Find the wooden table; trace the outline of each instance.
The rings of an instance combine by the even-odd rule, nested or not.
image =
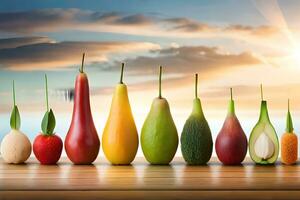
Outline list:
[[[97,161],[94,165],[88,166],[72,165],[66,158],[62,159],[57,166],[43,166],[38,164],[34,159],[30,159],[27,164],[21,165],[5,165],[0,157],[0,199],[37,199],[41,200],[50,199],[120,199],[225,199],[271,199],[300,199],[300,165],[288,166],[284,166],[278,163],[274,166],[256,166],[248,159],[243,165],[237,166],[222,166],[215,158],[206,166],[186,166],[181,158],[175,158],[170,166],[153,166],[149,165],[141,158],[137,158],[135,162],[130,166],[112,166],[103,161]]]

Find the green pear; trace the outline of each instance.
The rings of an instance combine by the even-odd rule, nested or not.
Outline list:
[[[162,67],[160,67],[159,80],[159,96],[153,100],[150,111],[143,125],[141,133],[141,145],[143,153],[147,161],[152,164],[156,164],[160,165],[169,164],[172,160],[177,150],[178,144],[178,133],[171,114],[169,105],[167,100],[161,96],[161,83]]]
[[[195,78],[195,98],[193,101],[193,109],[191,114],[186,121],[180,138],[181,142],[181,149],[183,157],[186,162],[191,165],[197,165],[206,164],[210,159],[212,154],[213,146],[213,142],[210,128],[204,115],[203,112],[200,99],[198,98],[197,91],[198,76],[196,73]]]

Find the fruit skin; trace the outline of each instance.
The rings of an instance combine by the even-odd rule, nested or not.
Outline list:
[[[61,156],[62,151],[63,147],[63,143],[60,137],[54,134],[49,136],[42,133],[40,133],[35,139],[33,145],[33,151],[36,157],[42,165],[53,165],[57,163]]]
[[[289,100],[288,101],[288,109],[286,123],[286,133],[283,134],[281,138],[281,162],[288,165],[294,164],[297,162],[298,156],[298,140],[297,136],[294,132],[293,124],[291,115],[290,111]]]
[[[77,75],[75,86],[74,105],[73,110],[73,114],[71,124],[65,140],[65,147],[66,153],[70,160],[75,164],[91,164],[97,157],[100,147],[100,143],[96,129],[94,124],[90,107],[89,91],[89,87],[87,75],[82,72]]]
[[[180,138],[181,142],[181,150],[184,160],[190,165],[197,165],[206,164],[210,159],[212,154],[213,146],[213,142],[212,138],[211,131],[203,113],[200,100],[199,98],[195,98],[193,102],[193,111],[189,117],[186,121]]]
[[[231,99],[229,103],[229,107],[227,116],[223,124],[223,126],[218,135],[216,139],[215,149],[219,160],[225,165],[236,165],[241,164],[245,157],[247,152],[248,144],[247,138],[242,128],[238,119],[235,114],[234,105],[234,101]]]
[[[120,83],[116,87],[113,97],[110,112],[102,137],[102,147],[105,155],[108,160],[113,164],[118,164],[123,165],[130,164],[134,159],[136,155],[138,147],[138,135],[137,130],[132,113],[128,97],[127,86]]]
[[[29,157],[31,153],[32,147],[31,149],[31,144],[28,138],[25,134],[18,130],[13,129],[6,135],[5,135],[1,143],[1,155],[5,163],[14,164],[21,164],[25,162]]]
[[[141,135],[141,142],[142,150],[147,161],[152,164],[161,164],[159,165],[169,164],[172,160],[176,152],[178,145],[178,136],[176,127],[173,120],[167,100],[163,98],[158,97],[153,100],[151,108],[142,128]]]
[[[296,163],[298,158],[298,139],[296,134],[292,133],[284,133],[281,138],[281,162],[288,165],[291,165]]]
[[[268,113],[267,104],[267,102],[263,100],[264,101],[261,101],[260,115],[259,119],[257,123],[253,129],[250,135],[249,142],[249,153],[251,158],[255,163],[264,165],[273,164],[275,163],[278,157],[279,151],[279,143],[277,135],[275,130],[273,126],[270,121]],[[254,147],[256,140],[262,132],[265,132],[272,141],[274,143],[275,149],[273,156],[266,160],[264,160],[256,156],[255,152]]]

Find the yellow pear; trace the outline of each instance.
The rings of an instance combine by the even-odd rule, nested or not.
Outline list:
[[[136,155],[138,147],[138,135],[137,130],[132,113],[128,97],[127,86],[123,82],[123,75],[124,65],[122,62],[121,76],[120,81],[117,85],[114,92],[111,107],[109,116],[106,124],[104,130],[102,137],[102,146],[104,153],[106,157],[112,164],[119,165],[126,165],[131,163],[134,159]]]

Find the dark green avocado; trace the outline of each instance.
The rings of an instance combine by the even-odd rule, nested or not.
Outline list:
[[[197,81],[198,77],[196,73],[195,90],[195,98],[193,102],[193,111],[189,117],[186,121],[180,138],[181,144],[181,149],[184,160],[190,165],[202,165],[207,163],[210,159],[212,154],[213,146],[213,142],[210,128],[207,122],[203,113],[200,99],[197,96]]]

